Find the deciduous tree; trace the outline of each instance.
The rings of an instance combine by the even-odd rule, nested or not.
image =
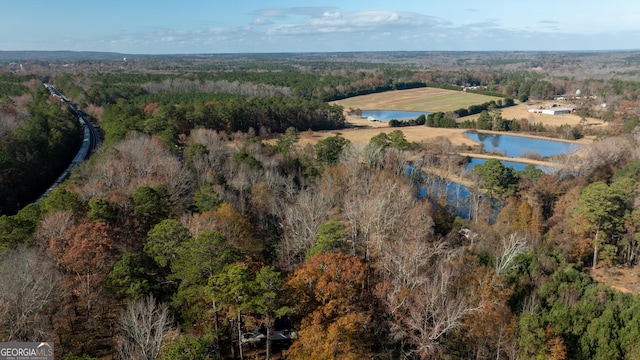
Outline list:
[[[60,279],[60,274],[51,261],[35,247],[27,248],[22,246],[15,249],[5,251],[0,258],[0,323],[5,324],[0,329],[0,340],[5,341],[31,341],[35,339],[53,339],[53,330],[52,317],[55,312],[55,303],[61,298]]]
[[[264,244],[258,237],[253,226],[247,217],[241,213],[229,203],[222,203],[213,215],[215,221],[214,228],[222,233],[229,243],[244,253],[254,256],[259,256],[264,248]]]
[[[125,360],[155,360],[159,354],[166,336],[171,329],[173,321],[169,313],[169,307],[165,304],[157,304],[153,296],[150,295],[145,298],[128,302],[125,308],[120,315],[118,322],[118,326],[120,331],[116,338],[117,349],[121,359]]]
[[[73,226],[69,229],[63,238],[51,238],[47,251],[49,257],[53,259],[62,275],[60,288],[65,292],[66,297],[60,309],[61,315],[56,320],[56,331],[61,339],[61,347],[71,346],[83,349],[93,349],[96,343],[91,340],[104,335],[108,330],[109,323],[105,320],[109,298],[103,296],[103,284],[112,266],[114,258],[118,252],[117,247],[121,240],[121,235],[119,230],[105,223],[97,223],[86,221]]]
[[[286,353],[287,357],[292,359],[305,358],[315,359],[334,358],[361,358],[371,356],[371,343],[370,310],[368,306],[366,282],[368,270],[365,264],[353,256],[339,253],[318,253],[290,276],[286,283],[292,297],[293,313],[303,317],[298,338]]]

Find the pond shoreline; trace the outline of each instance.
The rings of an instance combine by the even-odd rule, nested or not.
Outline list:
[[[554,138],[546,136],[541,135],[537,135],[529,133],[515,132],[496,131],[488,130],[481,130],[469,129],[465,132],[473,132],[497,135],[515,136],[518,137],[529,138],[542,140],[562,142],[569,143],[573,143],[582,145],[591,143],[595,140],[593,136],[586,136],[578,140],[571,140],[558,138]]]
[[[467,156],[472,158],[487,159],[496,159],[501,161],[518,162],[516,163],[530,164],[543,167],[556,167],[559,165],[552,162],[531,159],[519,157],[515,157],[499,156],[488,154],[472,153],[464,152],[459,154],[462,156]]]

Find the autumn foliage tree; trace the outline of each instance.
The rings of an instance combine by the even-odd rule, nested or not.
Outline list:
[[[256,236],[254,228],[249,219],[230,204],[226,203],[222,203],[218,209],[213,213],[214,223],[214,229],[220,231],[234,247],[243,252],[255,256],[260,255],[264,247],[264,243]]]
[[[50,238],[47,253],[55,262],[62,275],[61,288],[67,297],[63,302],[62,313],[57,322],[57,330],[62,348],[88,349],[99,345],[86,340],[96,337],[91,332],[108,331],[108,308],[109,298],[103,296],[103,283],[111,269],[121,236],[120,231],[105,223],[85,221],[71,227],[63,237]]]
[[[324,253],[320,252],[307,261],[288,278],[285,287],[290,292],[294,314],[302,317],[298,338],[286,353],[288,359],[327,359],[331,358],[350,359],[370,358],[371,354],[371,345],[372,331],[370,301],[366,284],[368,269],[364,263],[354,256],[338,253]]]
[[[516,341],[517,322],[509,307],[508,302],[512,292],[512,287],[508,285],[506,279],[488,267],[481,267],[467,275],[466,281],[469,291],[473,296],[471,301],[480,305],[477,311],[470,312],[462,322],[461,331],[469,357],[478,358],[491,358],[500,359],[513,357]]]

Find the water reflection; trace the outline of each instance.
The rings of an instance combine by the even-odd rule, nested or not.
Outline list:
[[[501,202],[484,197],[478,189],[472,190],[461,184],[432,175],[423,175],[419,184],[417,196],[421,198],[428,197],[437,206],[445,206],[458,217],[469,220],[473,220],[478,217],[479,208],[489,209],[488,218],[489,222],[494,221],[501,208]],[[500,152],[511,157],[519,157],[524,153],[534,152],[546,157],[568,153],[576,149],[578,145],[559,141],[535,139],[505,135],[468,132],[464,134],[472,139],[483,143],[486,150]],[[523,171],[528,164],[506,161],[502,161],[504,166],[511,166],[517,171]],[[465,171],[470,171],[474,166],[484,163],[488,159],[472,158]],[[415,175],[413,168],[409,167],[408,171]],[[547,168],[536,166],[547,173]]]
[[[444,210],[454,214],[456,216],[466,220],[473,220],[478,217],[478,212],[481,207],[490,210],[488,221],[493,222],[496,218],[501,207],[498,201],[492,201],[481,194],[478,190],[472,191],[464,185],[455,182],[440,178],[433,178],[421,186],[418,191],[418,197],[423,198],[427,197],[437,206],[447,206]]]
[[[528,153],[536,153],[544,157],[549,157],[555,155],[569,153],[577,149],[580,145],[560,141],[537,139],[499,134],[492,134],[477,132],[466,132],[465,135],[471,139],[483,143],[485,151],[501,153],[509,157],[521,157]]]
[[[368,118],[370,117],[376,120],[383,121],[387,121],[395,119],[398,120],[415,119],[421,115],[428,116],[429,112],[402,111],[395,110],[362,110],[361,118]]]

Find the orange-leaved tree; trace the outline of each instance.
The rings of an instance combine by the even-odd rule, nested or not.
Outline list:
[[[62,349],[73,348],[96,352],[101,345],[97,339],[110,333],[109,311],[110,299],[103,294],[103,284],[112,266],[118,252],[117,247],[121,238],[120,230],[105,223],[98,223],[86,221],[70,227],[63,237],[54,237],[50,239],[47,251],[50,258],[54,260],[62,275],[61,284],[61,290],[65,293],[66,297],[62,303],[60,310],[62,314],[55,325],[59,337]]]
[[[299,332],[299,336],[286,353],[287,358],[298,359],[302,358],[309,359],[351,359],[368,358],[370,354],[372,333],[369,294],[366,284],[368,269],[365,263],[353,256],[340,253],[324,253],[320,252],[307,261],[291,275],[285,284],[285,288],[290,292],[293,312],[302,316]]]

